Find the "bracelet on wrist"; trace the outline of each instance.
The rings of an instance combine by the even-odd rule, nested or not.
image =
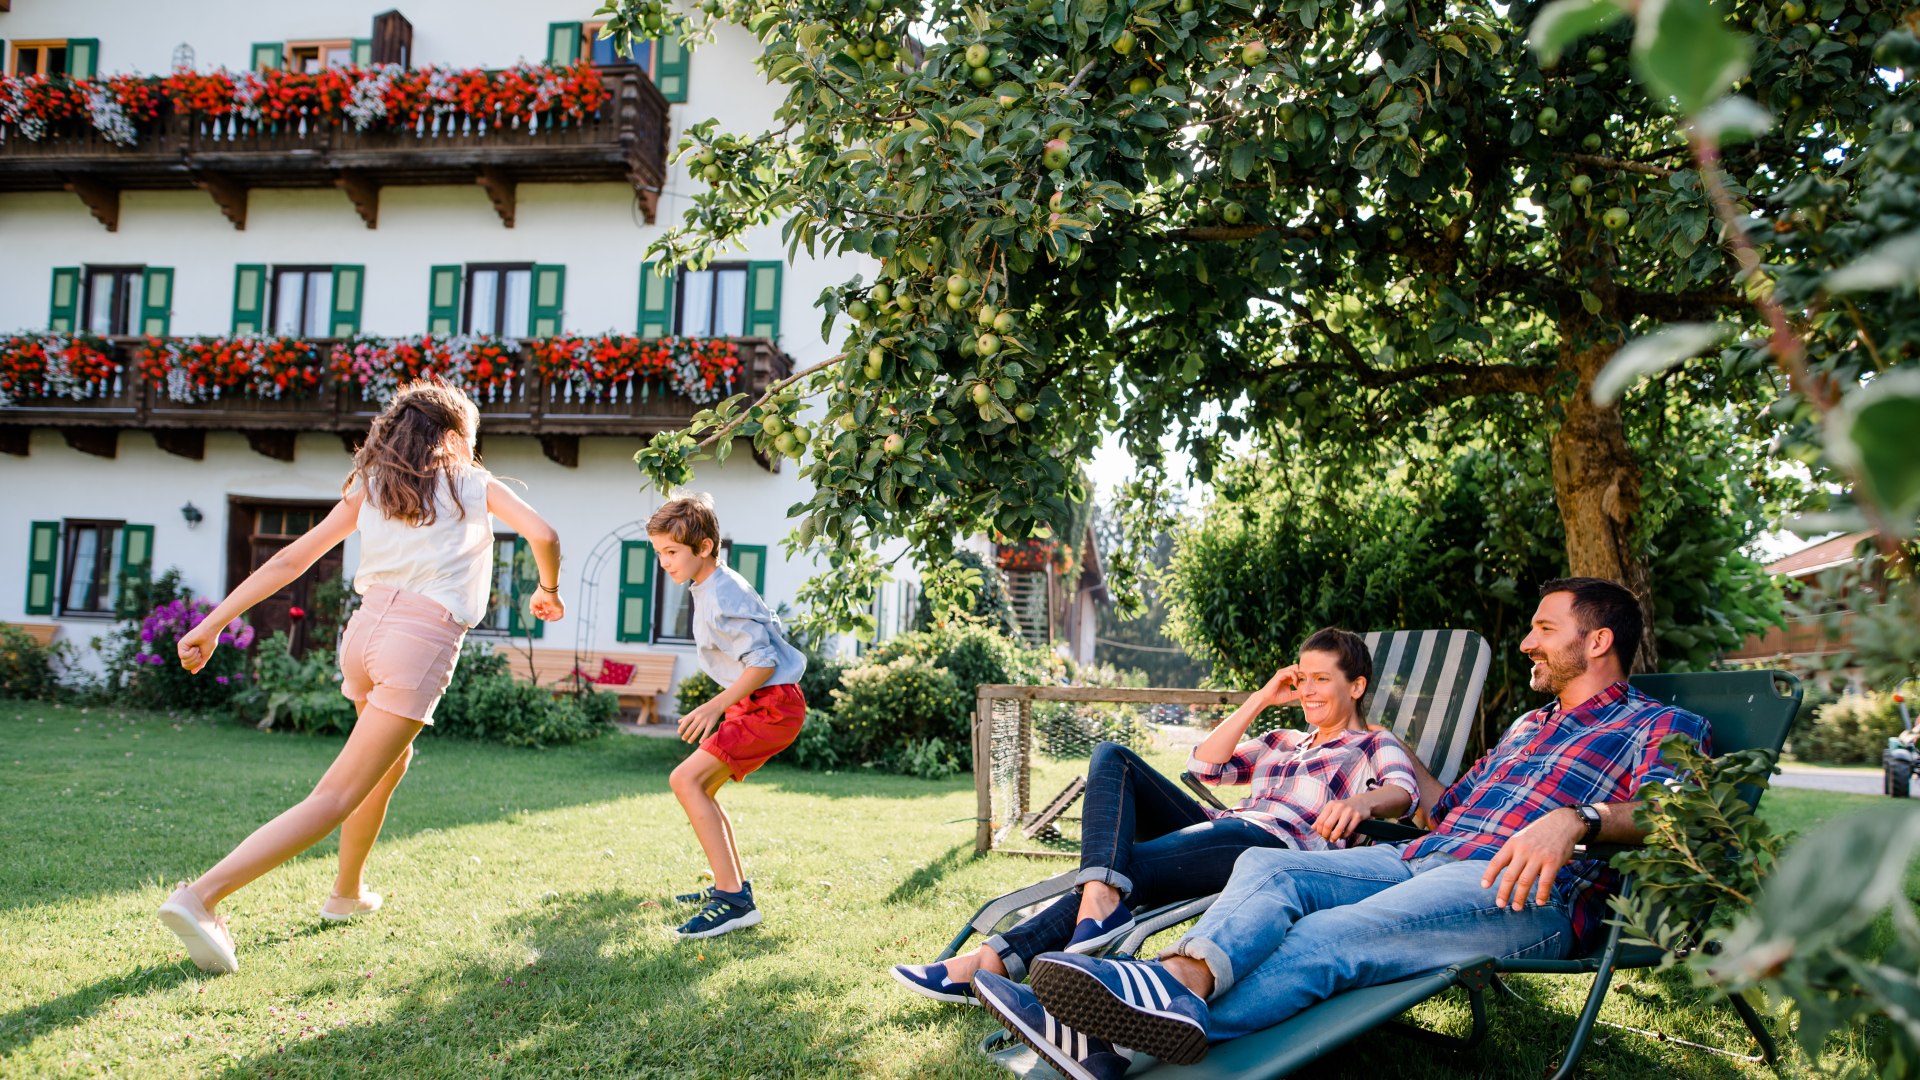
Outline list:
[[[557,596],[559,591],[557,585],[553,586],[549,586],[541,583],[538,587],[538,591],[548,592]]]

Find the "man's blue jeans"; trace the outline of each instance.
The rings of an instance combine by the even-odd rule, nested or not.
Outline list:
[[[1574,947],[1567,898],[1558,891],[1546,906],[1528,905],[1518,912],[1494,905],[1495,888],[1481,888],[1486,862],[1434,855],[1410,862],[1400,859],[1400,844],[1327,851],[1250,850],[1240,858],[1224,892],[1196,926],[1163,955],[1181,954],[1204,962],[1215,976],[1209,1037],[1218,1042],[1263,1029],[1343,990],[1413,977],[1481,956],[1565,958]]]
[[[1076,882],[1100,881],[1114,886],[1136,911],[1214,893],[1225,887],[1237,859],[1251,847],[1284,847],[1285,839],[1241,817],[1210,818],[1197,801],[1131,751],[1113,742],[1098,743],[1091,758],[1082,808],[1082,868]],[[1079,893],[1076,889],[986,944],[999,954],[1013,979],[1024,978],[1027,962],[1039,954],[1064,947],[1077,923]]]

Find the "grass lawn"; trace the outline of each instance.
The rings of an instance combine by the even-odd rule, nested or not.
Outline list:
[[[670,741],[614,736],[583,747],[539,753],[425,738],[367,874],[388,905],[373,917],[338,927],[313,917],[332,880],[332,843],[324,844],[227,901],[243,964],[236,976],[203,977],[153,917],[172,882],[201,872],[255,826],[303,796],[339,747],[339,740],[258,733],[232,724],[0,702],[0,1075],[546,1077],[1003,1076],[972,1051],[993,1026],[983,1013],[911,997],[886,975],[890,963],[931,958],[982,900],[1064,867],[1063,862],[972,856],[972,781],[929,782],[863,773],[821,775],[773,765],[726,795],[767,923],[718,940],[680,944],[669,931],[686,914],[668,898],[693,886],[702,860],[665,782],[683,748]],[[1391,1036],[1364,1039],[1315,1076],[1536,1077],[1549,1067],[1570,1020],[1496,998],[1493,1032],[1479,1057],[1461,1060]],[[1619,983],[1604,1018],[1744,1051],[1744,1029],[1679,977],[1633,973]],[[1766,1070],[1635,1035],[1605,1032],[1582,1062],[1585,1077],[1762,1076]],[[1766,800],[1776,821],[1800,830],[1873,799],[1784,789]],[[1521,979],[1519,990],[1564,1011],[1577,1008],[1585,988],[1574,980]],[[1437,1000],[1415,1011],[1430,1026],[1464,1031],[1464,1002]]]

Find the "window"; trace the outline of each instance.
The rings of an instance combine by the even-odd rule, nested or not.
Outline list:
[[[20,42],[14,45],[12,62],[9,67],[10,73],[16,76],[30,76],[39,75],[51,77],[68,74],[69,45],[65,40]]]
[[[694,600],[689,585],[674,582],[663,569],[656,566],[654,591],[655,601],[653,640],[657,643],[694,644],[693,629]]]
[[[748,270],[746,264],[730,264],[697,271],[682,271],[677,289],[678,307],[676,317],[677,335],[689,337],[725,337],[744,336],[746,329]]]
[[[353,66],[355,60],[355,43],[350,39],[323,41],[289,42],[286,48],[286,69],[305,74],[316,74],[328,69]]]
[[[83,299],[84,327],[87,332],[102,335],[126,335],[136,332],[137,325],[135,318],[138,306],[134,298],[140,282],[143,268],[127,266],[116,267],[88,266],[84,274],[85,290]]]
[[[651,74],[654,42],[650,40],[636,40],[632,42],[633,56],[629,59],[618,54],[613,37],[599,38],[603,23],[584,23],[582,27],[582,42],[581,55],[588,56],[595,66],[610,66],[632,64]]]
[[[472,629],[479,632],[510,633],[513,622],[514,579],[517,535],[497,532],[494,536],[494,553],[492,583],[487,608],[481,619]]]
[[[465,332],[511,338],[525,338],[528,332],[529,299],[533,264],[473,264],[466,268],[467,289],[463,325]]]
[[[120,521],[68,520],[63,523],[62,533],[65,541],[61,566],[64,572],[60,592],[60,614],[113,616],[118,599],[120,541],[125,523]]]
[[[323,337],[329,334],[329,318],[332,308],[332,292],[334,268],[330,266],[300,266],[296,267],[275,267],[273,271],[272,311],[270,324],[275,335],[294,337]]]

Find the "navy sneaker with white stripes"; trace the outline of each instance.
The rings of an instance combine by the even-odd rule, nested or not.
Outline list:
[[[738,893],[723,892],[716,889],[711,890],[701,911],[675,930],[681,939],[700,939],[713,937],[759,924],[762,917],[753,900],[750,884],[744,884]]]
[[[951,979],[945,962],[938,962],[924,965],[897,965],[891,970],[896,980],[915,992],[938,1001],[963,1004],[973,1003],[974,998],[968,983]]]
[[[974,976],[974,992],[981,1004],[1013,1034],[1032,1049],[1057,1071],[1071,1080],[1116,1080],[1125,1073],[1130,1063],[1128,1054],[1104,1040],[1090,1037],[1061,1023],[1044,1009],[1030,989],[999,975],[983,971]]]
[[[1057,952],[1042,954],[1032,964],[1028,982],[1047,1012],[1086,1034],[1154,1056],[1172,1064],[1188,1066],[1206,1055],[1209,1014],[1206,1002],[1178,982],[1162,964],[1152,961],[1098,959],[1071,953]]]
[[[1086,954],[1098,953],[1134,929],[1136,922],[1126,904],[1121,904],[1104,919],[1080,919],[1065,948],[1067,952]]]

